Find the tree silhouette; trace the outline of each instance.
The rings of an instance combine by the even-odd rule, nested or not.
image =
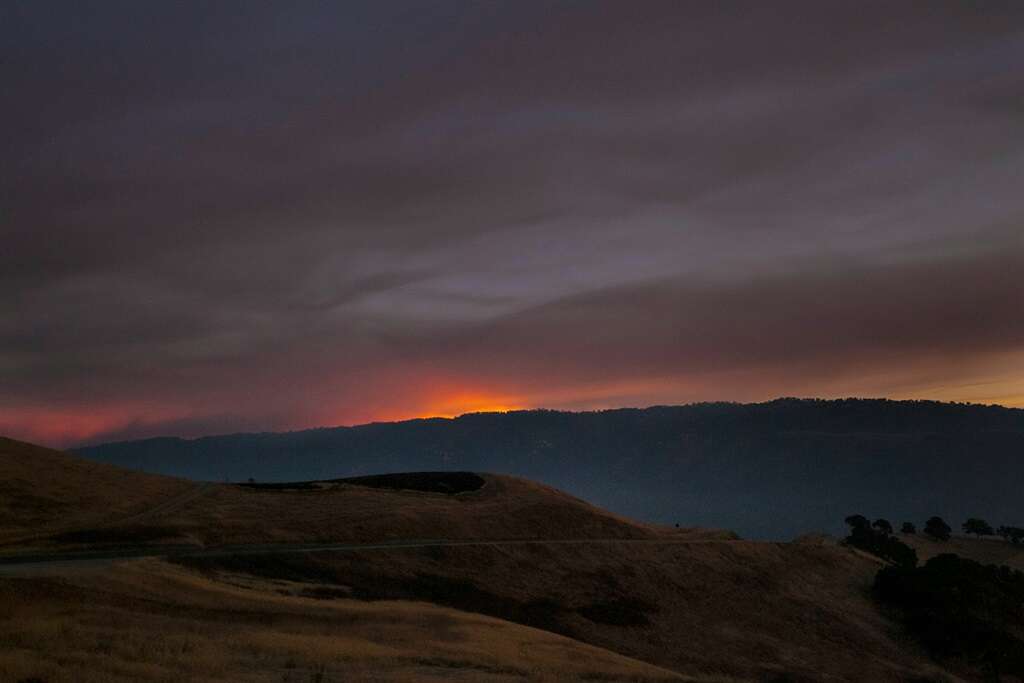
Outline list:
[[[1024,543],[1024,528],[1002,525],[997,529],[997,533],[1006,540],[1014,544]]]
[[[903,522],[901,528],[901,532],[905,534],[916,534],[916,526],[911,522]]]
[[[933,516],[927,520],[924,530],[924,532],[935,540],[946,541],[950,538],[952,530],[950,526],[941,518],[937,516]]]
[[[995,534],[995,530],[984,520],[977,518],[969,518],[963,523],[962,527],[964,532],[970,534],[974,534],[979,537],[983,535],[991,535]]]
[[[892,534],[894,530],[892,525],[887,519],[881,518],[874,521],[872,525],[876,530],[882,533],[888,534]]]
[[[870,527],[870,521],[862,515],[858,514],[854,514],[845,518],[844,522],[854,530]]]
[[[986,675],[984,680],[1003,681],[1002,674],[1009,674],[1019,681],[1024,674],[1024,612],[1019,608],[1024,602],[1024,573],[1005,566],[985,565],[950,554],[939,554],[920,568],[888,567],[880,569],[875,580],[875,596],[884,603],[901,608],[906,626],[935,657],[950,657],[980,665]]]
[[[872,525],[863,515],[851,515],[845,520],[851,529],[850,535],[844,540],[846,544],[873,554],[898,566],[909,567],[915,567],[919,561],[914,550],[891,535],[892,527],[890,523],[885,520],[878,520]]]

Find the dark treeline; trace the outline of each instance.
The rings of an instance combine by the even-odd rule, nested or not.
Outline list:
[[[859,548],[899,566],[915,567],[919,563],[916,551],[894,537],[892,526],[887,520],[881,519],[872,524],[865,516],[855,514],[846,518],[845,522],[850,528],[850,533],[846,540],[846,544]]]
[[[894,515],[895,519],[922,519],[938,508],[958,519],[977,514],[989,519],[1010,520],[1019,509],[1020,482],[1024,480],[1024,410],[919,401],[782,399],[760,404],[713,403],[576,413],[540,410],[468,415],[453,419],[427,419],[283,433],[241,434],[186,440],[169,437],[77,449],[84,456],[142,470],[215,481],[287,482],[413,471],[455,470],[514,474],[551,484],[613,511],[649,521],[730,528],[747,537],[785,539],[814,529],[840,533],[839,521],[851,509]]]
[[[990,680],[1000,680],[1003,675],[1022,676],[1024,670],[1024,573],[1005,566],[986,565],[948,553],[937,555],[920,567],[916,551],[893,535],[893,526],[885,519],[871,521],[858,513],[844,519],[850,531],[844,543],[875,555],[890,563],[875,575],[874,594],[881,603],[898,609],[908,631],[937,659],[964,662],[981,670]],[[952,529],[941,517],[931,516],[924,525],[924,533],[937,542],[949,541]],[[983,519],[971,517],[961,525],[964,532],[982,536],[995,534],[995,530]],[[1009,542],[1020,543],[1010,534],[1005,538]],[[914,524],[907,522],[901,527],[906,530]],[[917,533],[908,529],[905,534]]]
[[[845,539],[846,544],[866,551],[897,565],[913,567],[917,565],[918,559],[915,551],[896,537],[894,528],[890,521],[882,517],[873,521],[860,514],[853,514],[845,518],[845,523],[849,528],[849,534]],[[1007,543],[1020,544],[1024,539],[1024,529],[1012,526],[1002,525],[996,530],[985,520],[975,517],[970,517],[960,526],[965,534],[973,534],[978,537],[1000,535]],[[952,536],[952,527],[940,516],[931,516],[924,524],[922,533],[935,541],[948,541]],[[914,536],[917,532],[914,522],[902,522],[900,533]]]
[[[951,658],[967,662],[983,670],[991,680],[1000,680],[1001,675],[1024,676],[1024,611],[1024,573],[1002,566],[986,565],[951,554],[943,554],[932,558],[921,567],[898,565],[882,568],[875,578],[875,594],[881,602],[901,609],[906,628],[938,659]]]

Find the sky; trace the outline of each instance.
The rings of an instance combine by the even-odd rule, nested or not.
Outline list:
[[[782,396],[927,398],[1024,406],[1024,2],[987,2],[528,2],[33,2],[0,4],[0,434],[60,446],[136,437],[276,430],[530,407],[589,409],[713,400],[756,401]]]

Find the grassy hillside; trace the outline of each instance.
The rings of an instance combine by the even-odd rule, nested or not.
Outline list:
[[[945,553],[950,553],[985,564],[1005,565],[1015,569],[1024,571],[1024,546],[1012,544],[999,538],[970,538],[962,536],[954,536],[947,541],[936,541],[922,534],[896,534],[900,540],[914,548],[922,564],[934,556]]]
[[[85,456],[138,469],[200,479],[280,481],[331,478],[390,472],[450,469],[507,473],[550,484],[622,515],[661,523],[727,527],[747,538],[786,540],[813,529],[842,534],[842,519],[854,509],[867,515],[921,520],[936,513],[956,520],[973,514],[1021,525],[1018,482],[1024,480],[1024,410],[918,401],[849,400],[835,401],[784,399],[761,404],[706,404],[580,413],[526,411],[272,434],[244,434],[196,439],[155,439],[79,449]]]
[[[199,484],[173,478],[143,474],[3,438],[0,442],[0,485],[4,494],[0,499],[0,543],[24,542],[30,538],[38,545],[79,546],[182,543],[204,545],[271,543],[361,542],[442,538],[450,540],[488,539],[650,538],[665,534],[707,537],[708,530],[669,529],[643,524],[607,512],[550,487],[514,477],[495,475],[472,475],[480,487],[451,494],[380,485],[376,480],[344,480],[269,487],[213,483]]]
[[[870,599],[869,588],[879,563],[841,547],[735,541],[709,541],[678,545],[539,546],[444,548],[182,560],[184,564],[220,581],[237,581],[245,575],[288,582],[290,591],[313,591],[335,600],[425,600],[545,629],[693,676],[734,681],[788,680],[906,681],[916,676],[940,676],[917,648],[902,641],[896,628]]]
[[[421,603],[337,601],[290,595],[293,586],[246,581],[244,586],[212,581],[153,560],[144,560],[109,570],[55,578],[0,579],[0,681],[38,680],[53,683],[167,682],[176,681],[307,683],[314,681],[434,681],[469,680],[490,683],[521,681],[632,681],[641,682],[694,680],[618,654],[550,633],[487,617]]]
[[[49,547],[178,542],[212,545],[408,539],[486,539],[484,545],[237,555],[128,562],[99,572],[72,565],[45,570],[53,575],[0,579],[0,677],[45,675],[47,680],[83,680],[83,672],[97,680],[314,680],[319,671],[357,680],[420,680],[461,678],[473,680],[662,680],[673,672],[702,681],[775,681],[948,679],[917,650],[869,597],[878,562],[848,548],[822,543],[766,543],[735,540],[729,533],[654,527],[613,515],[547,486],[511,477],[484,475],[479,489],[473,476],[455,477],[457,493],[389,488],[397,482],[438,489],[430,475],[270,487],[195,484],[181,492],[179,481],[142,476],[137,490],[112,507],[125,514],[121,525],[106,510],[102,525],[92,527],[101,492],[116,498],[140,476],[105,468],[68,469],[77,479],[59,482],[71,459],[53,457],[51,468],[24,468],[17,491],[92,487],[78,527],[49,536]],[[502,539],[590,540],[582,543],[500,543]],[[12,452],[35,453],[30,447],[14,444]],[[143,499],[148,490],[156,495],[148,507]]]
[[[385,489],[345,483],[324,483],[311,490],[264,490],[223,484],[163,520],[165,524],[186,530],[204,544],[269,542],[338,541],[361,542],[400,539],[604,538],[644,538],[656,533],[655,528],[616,516],[546,486],[511,477],[483,474],[484,484],[481,489],[452,495],[430,492]]]
[[[172,501],[195,488],[194,483],[169,477],[149,475],[90,461],[61,452],[0,437],[0,544],[34,536],[56,533],[62,530],[87,526],[103,526],[111,522],[122,521],[168,501]]]

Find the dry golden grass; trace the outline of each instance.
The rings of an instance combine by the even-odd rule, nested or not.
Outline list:
[[[315,555],[203,560],[190,564],[228,581],[244,583],[243,573],[288,578],[286,590],[296,591],[295,579],[336,584],[342,594],[412,597],[419,590],[446,604],[533,623],[583,641],[696,677],[753,681],[789,676],[786,680],[905,681],[916,676],[948,680],[920,651],[902,639],[897,628],[873,603],[868,590],[879,564],[841,547],[710,540],[679,545],[482,546],[329,553]]]
[[[897,534],[898,538],[915,549],[921,564],[938,554],[951,553],[986,564],[1006,565],[1024,572],[1024,546],[1016,545],[998,538],[969,538],[955,535],[948,541],[935,541],[922,534]]]
[[[495,619],[421,603],[326,601],[278,594],[281,586],[251,582],[249,589],[213,582],[154,560],[142,560],[101,572],[82,573],[66,578],[0,579],[0,681],[14,681],[35,676],[48,682],[167,681],[419,681],[442,680],[493,681],[563,681],[586,680],[643,681],[690,680],[663,669],[557,635]]]
[[[192,560],[186,565],[203,574],[153,561],[135,562],[106,571],[56,569],[66,576],[0,580],[0,679],[39,675],[49,680],[315,680],[318,670],[342,680],[491,680],[658,680],[672,670],[700,680],[905,681],[912,677],[951,680],[923,657],[871,600],[869,591],[878,561],[829,543],[772,544],[739,541],[726,532],[663,529],[618,517],[549,487],[510,477],[488,475],[483,489],[452,496],[339,485],[306,491],[256,490],[221,484],[203,486],[109,468],[14,442],[1,442],[0,474],[11,474],[6,490],[35,503],[0,523],[9,536],[72,527],[124,532],[121,542],[191,542],[201,545],[379,541],[393,539],[623,539],[598,545],[526,544],[391,549]],[[354,602],[344,596],[430,600],[462,611],[412,602]],[[302,597],[318,590],[331,601]],[[571,640],[508,620],[571,636]],[[636,541],[685,541],[680,544],[632,543]],[[507,618],[504,622],[466,611]]]
[[[72,530],[124,531],[111,543],[191,543],[202,545],[333,542],[369,542],[404,539],[649,538],[658,536],[729,537],[727,533],[704,530],[669,530],[622,518],[555,489],[516,477],[486,475],[483,489],[455,495],[379,489],[335,483],[315,490],[286,491],[253,489],[227,484],[199,484],[160,476],[142,474],[87,461],[66,454],[5,439],[0,441],[0,545],[35,537],[37,547],[45,536]],[[74,541],[50,539],[49,545],[74,545]]]
[[[187,528],[196,539],[205,544],[284,542],[362,542],[398,539],[596,538],[639,538],[652,536],[656,529],[611,514],[551,488],[513,477],[485,475],[486,484],[479,490],[455,495],[378,489],[340,484],[313,491],[266,491],[224,485],[164,518],[161,523]]]
[[[92,462],[64,453],[0,437],[0,544],[66,529],[101,525],[135,515],[192,490],[196,485],[185,480],[133,472],[109,465]]]

